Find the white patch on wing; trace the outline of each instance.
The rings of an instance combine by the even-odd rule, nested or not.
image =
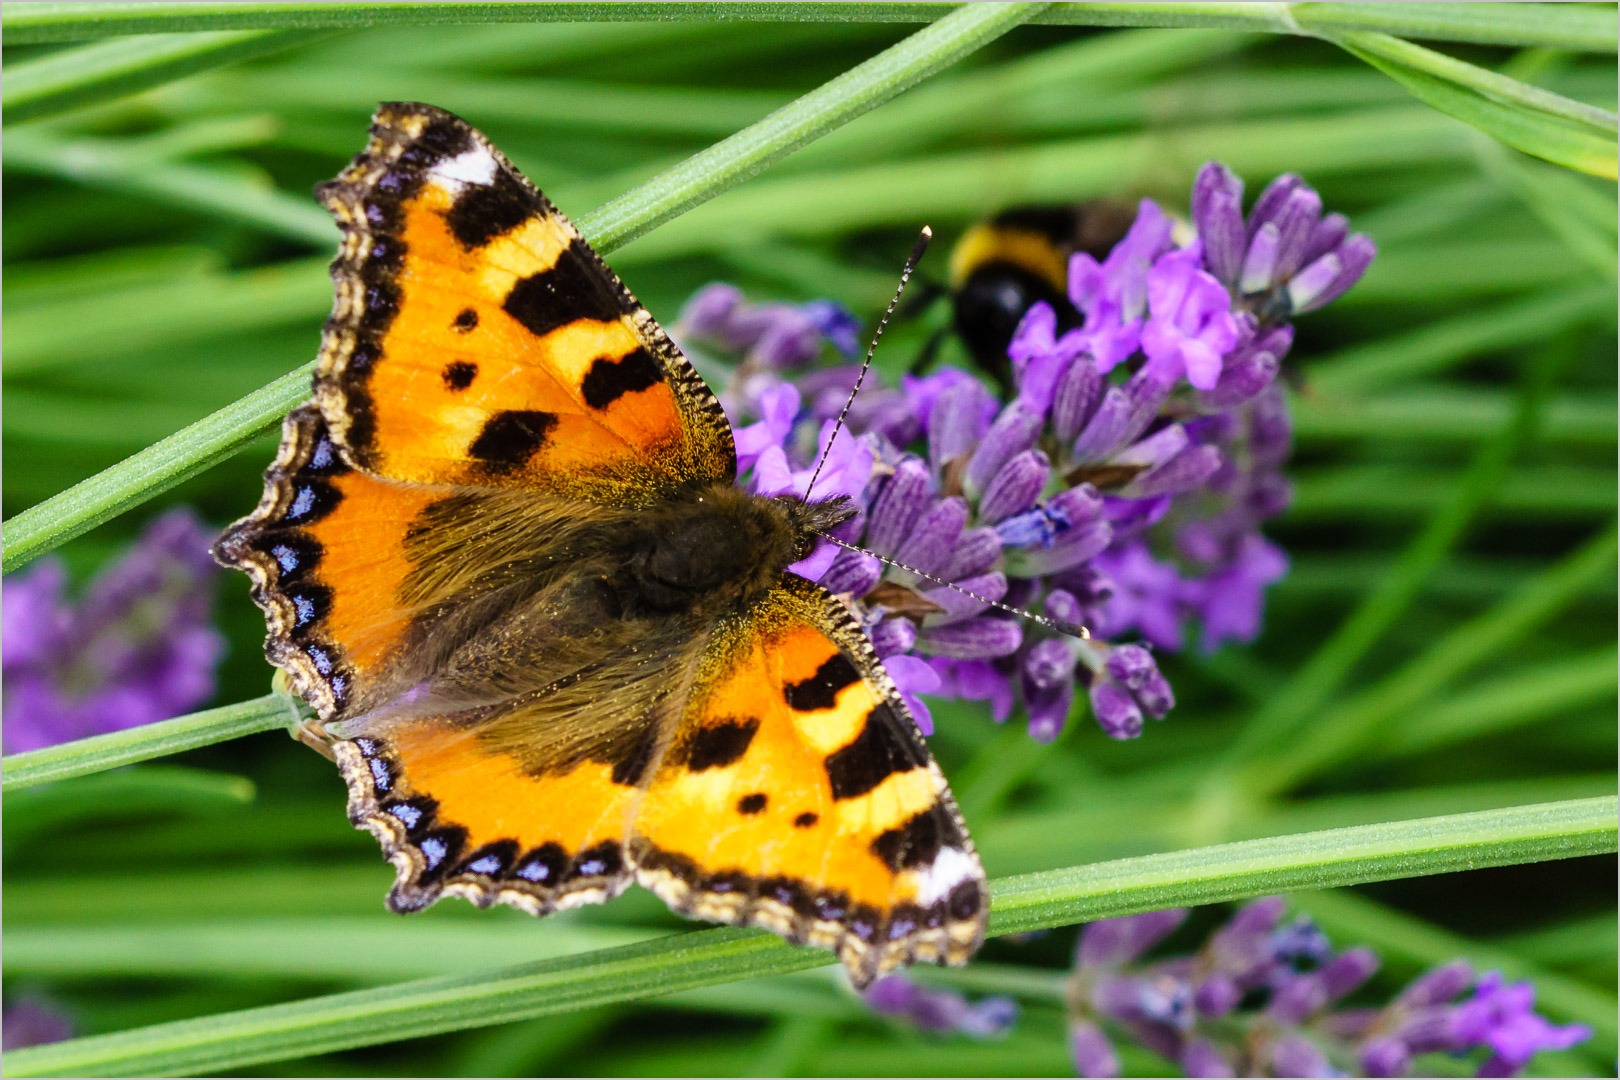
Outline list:
[[[920,880],[917,902],[927,907],[946,897],[958,885],[965,881],[976,879],[982,874],[975,859],[962,849],[951,847],[943,847],[932,863],[919,873]]]
[[[439,162],[429,169],[429,175],[440,181],[461,185],[487,185],[492,182],[498,163],[488,152],[480,148],[475,148],[460,155]]]

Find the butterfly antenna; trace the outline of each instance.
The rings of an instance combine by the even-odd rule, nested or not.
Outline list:
[[[816,481],[827,459],[836,438],[842,429],[847,415],[871,365],[877,344],[889,320],[896,308],[911,276],[933,236],[930,226],[924,226],[905,263],[897,288],[877,326],[856,380],[837,418],[832,432],[817,462],[809,483],[800,499],[801,505],[807,504]]]
[[[1006,604],[980,595],[937,576],[818,531],[818,536],[844,549],[868,555],[887,565],[963,595],[987,605],[1045,627],[1058,633],[1083,640],[1089,640],[1091,636],[1089,629],[1082,625],[1064,620],[1055,619]]]

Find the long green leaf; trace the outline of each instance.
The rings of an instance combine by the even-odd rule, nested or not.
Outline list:
[[[1003,34],[1042,9],[1040,4],[968,6],[929,26],[761,120],[579,220],[580,229],[603,252],[609,251],[755,174],[799,146],[851,120]],[[304,367],[41,504],[15,516],[4,525],[4,572],[10,571],[71,538],[191,476],[239,448],[304,399],[310,367]]]
[[[13,64],[7,68],[3,91],[4,120],[8,125],[50,116],[81,106],[109,101],[200,72],[305,43],[323,35],[294,31],[250,30],[183,34],[163,34],[110,40],[80,48],[52,53],[40,59]]]
[[[184,1021],[10,1052],[3,1063],[6,1076],[178,1075],[221,1072],[245,1065],[441,1033],[831,964],[827,952],[795,947],[761,931],[720,928],[690,932],[562,960],[546,960],[495,971],[445,977]],[[1206,904],[1288,890],[1318,888],[1615,851],[1616,798],[1604,797],[1251,841],[1002,879],[993,884],[991,934],[1002,935],[1174,906]]]
[[[47,782],[82,776],[288,725],[291,715],[288,702],[275,694],[258,699],[39,750],[7,755],[0,763],[0,786],[8,792]]]
[[[1386,73],[1428,104],[1523,152],[1596,176],[1616,179],[1618,148],[1613,114],[1604,113],[1385,35],[1350,33],[1322,35],[1357,57]]]
[[[7,5],[6,32],[9,44],[83,40],[121,34],[261,28],[324,28],[545,21],[808,21],[929,22],[941,17],[944,5],[933,3],[677,3],[385,2],[303,2],[197,3],[18,2]],[[1305,5],[1265,5],[1241,3],[1112,3],[1060,4],[1035,19],[1040,23],[1109,26],[1179,26],[1283,32],[1343,27],[1429,39],[1616,52],[1614,20],[1605,11],[1572,6],[1501,3],[1324,3]]]

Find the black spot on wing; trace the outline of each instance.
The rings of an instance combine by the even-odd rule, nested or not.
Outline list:
[[[516,840],[504,839],[483,846],[468,854],[454,873],[472,873],[494,878],[502,877],[517,858],[519,850]]]
[[[576,237],[551,268],[517,281],[503,303],[504,310],[533,334],[541,336],[577,320],[611,321],[631,311],[581,239]]]
[[[646,389],[663,381],[663,373],[650,352],[644,348],[638,348],[619,359],[597,358],[581,383],[582,394],[587,405],[594,409],[604,409],[626,394]]]
[[[891,774],[905,772],[924,764],[919,752],[905,736],[900,721],[886,703],[880,703],[872,709],[860,734],[850,743],[827,757],[825,763],[834,799],[847,799],[867,794]]]
[[[745,815],[754,815],[763,811],[767,804],[767,796],[763,793],[756,792],[742,797],[736,805],[738,812]]]
[[[819,815],[814,812],[803,812],[796,816],[793,821],[794,827],[803,829],[814,826],[819,820]]]
[[[481,247],[532,217],[544,215],[545,209],[528,189],[504,168],[497,167],[490,184],[468,184],[445,215],[447,224],[458,242],[468,251]]]
[[[832,708],[836,704],[837,692],[858,681],[860,677],[855,667],[841,652],[829,658],[808,678],[800,682],[787,685],[784,689],[784,697],[788,705],[796,711],[814,711]]]
[[[465,308],[458,313],[452,323],[452,329],[461,333],[467,333],[478,325],[478,314],[473,308]]]
[[[929,865],[936,859],[943,845],[962,843],[962,837],[959,829],[942,808],[936,805],[921,812],[900,825],[881,834],[870,845],[872,852],[894,872]]]
[[[613,783],[625,786],[639,786],[658,748],[660,733],[658,725],[649,723],[636,739],[623,749],[623,756],[614,761],[611,773]]]
[[[623,858],[619,845],[612,841],[605,841],[592,847],[581,851],[574,858],[568,873],[569,880],[617,875],[623,868]]]
[[[431,167],[441,161],[458,157],[475,146],[469,126],[458,119],[446,117],[428,123],[421,132],[397,158],[396,167],[414,173]],[[387,133],[386,126],[373,125],[373,133]]]
[[[568,853],[556,842],[548,842],[527,853],[517,861],[509,876],[538,885],[555,886],[569,865]]]
[[[511,471],[520,467],[543,446],[549,433],[558,421],[553,413],[534,410],[508,410],[497,413],[489,419],[469,448],[471,456],[496,471]]]
[[[477,364],[465,361],[454,361],[447,365],[442,372],[443,381],[450,390],[457,391],[466,389],[474,380],[478,372]]]
[[[700,727],[693,734],[685,754],[685,763],[690,770],[699,771],[726,766],[739,759],[747,750],[759,726],[758,719],[750,718],[742,721],[730,720],[718,724]]]

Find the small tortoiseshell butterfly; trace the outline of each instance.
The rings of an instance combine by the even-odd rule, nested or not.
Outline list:
[[[737,487],[732,433],[719,403],[682,353],[562,215],[487,139],[455,115],[421,104],[384,104],[375,116],[367,149],[318,193],[344,234],[311,402],[291,412],[258,509],[222,534],[215,557],[247,572],[269,625],[266,653],[319,714],[302,736],[335,759],[349,788],[349,818],[375,835],[398,872],[388,906],[408,913],[449,894],[541,913],[608,900],[636,880],[685,916],[768,928],[792,941],[834,949],[857,986],[913,960],[964,963],[984,938],[988,896],[983,871],[943,778],[897,690],[844,602],[786,569],[852,510],[845,502],[750,495]]]

